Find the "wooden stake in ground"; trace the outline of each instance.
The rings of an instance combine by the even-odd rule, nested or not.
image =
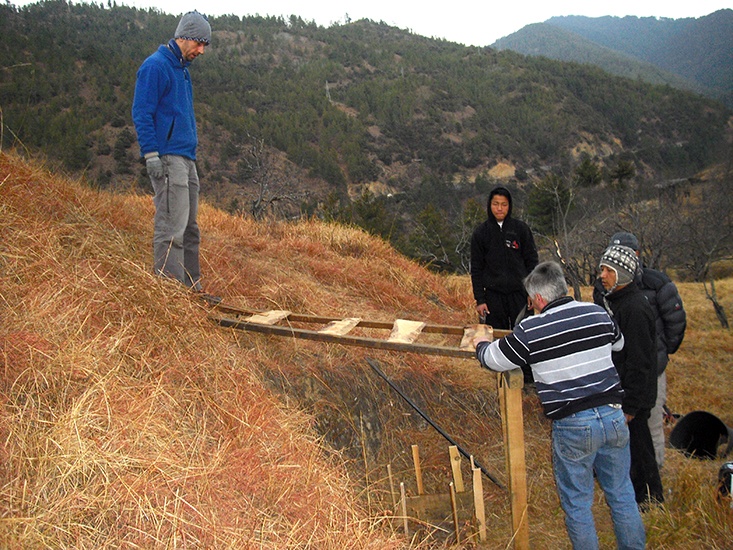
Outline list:
[[[419,453],[419,449],[417,445],[411,445],[416,478],[417,488],[417,495],[423,495],[424,493],[423,482],[420,463]]]
[[[402,506],[402,511],[404,530],[405,535],[409,535],[408,523],[407,506],[407,500],[404,482],[400,482],[400,490]]]
[[[454,484],[452,481],[449,485],[450,492],[451,506],[456,539],[456,543],[460,545],[460,525],[458,519],[458,514],[456,498],[456,492]]]
[[[483,491],[481,473],[480,469],[472,467],[472,475],[473,487],[474,503],[475,517],[478,525],[479,537],[481,541],[485,541],[487,537],[485,506],[483,495]]]
[[[456,446],[450,446],[449,448],[450,462],[451,460],[452,475],[454,480],[456,491],[460,493],[464,492],[464,485],[461,470],[461,455]]]
[[[392,501],[393,508],[396,512],[397,505],[394,487],[393,474],[392,476],[391,464],[387,464],[387,469],[388,477],[389,481],[390,493]]]

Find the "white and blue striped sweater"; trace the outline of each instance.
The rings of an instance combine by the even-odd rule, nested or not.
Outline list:
[[[607,404],[621,404],[623,395],[619,377],[612,361],[611,352],[620,350],[623,346],[623,336],[604,309],[592,303],[578,302],[567,296],[549,303],[540,314],[526,318],[507,336],[490,344],[486,342],[479,343],[476,352],[477,358],[484,367],[497,371],[503,371],[521,368],[526,371],[531,368],[538,393],[546,415],[552,419],[559,419],[586,409]]]

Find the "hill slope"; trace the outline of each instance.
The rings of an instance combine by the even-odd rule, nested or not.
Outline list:
[[[206,319],[206,311],[170,284],[153,279],[145,268],[151,204],[146,197],[116,197],[84,189],[2,154],[0,160],[1,187],[2,271],[0,355],[4,367],[0,388],[0,510],[0,537],[3,548],[163,548],[177,547],[233,548],[331,548],[402,547],[388,536],[370,533],[363,508],[355,496],[339,457],[319,444],[309,427],[309,417],[279,401],[258,379],[257,365],[271,361],[245,346],[238,350],[235,337],[218,329]],[[211,225],[228,224],[218,212],[204,208],[201,221],[209,228],[208,269],[216,269],[237,257],[214,258],[236,244],[254,250],[269,238],[248,233],[247,243],[236,243],[236,231],[223,244]],[[258,276],[250,268],[248,281],[221,288],[246,295],[258,286]],[[230,278],[247,271],[230,264]]]
[[[419,444],[427,493],[444,492],[450,469],[446,442],[368,370],[365,350],[223,330],[208,320],[205,305],[190,299],[178,286],[153,277],[148,267],[153,208],[149,197],[96,192],[5,152],[0,153],[0,360],[0,537],[6,548],[240,548],[336,550],[445,547],[445,535],[438,529],[424,531],[413,544],[399,533],[385,475],[387,464],[414,495],[410,445]],[[257,223],[201,205],[202,261],[207,287],[235,305],[387,320],[408,318],[446,324],[470,323],[475,316],[467,277],[440,277],[403,258],[384,242],[355,229],[319,222]],[[374,352],[386,372],[433,418],[502,480],[504,458],[494,376],[469,361]],[[690,318],[687,339],[670,365],[670,406],[679,413],[702,407],[733,426],[730,350],[733,346],[731,333],[720,329],[699,285],[680,286]],[[715,505],[713,494],[718,462],[694,462],[671,451],[663,480],[670,491],[666,509],[645,514],[651,548],[673,547],[680,550],[723,548],[733,533],[725,508]],[[533,547],[555,550],[568,547],[551,475],[549,429],[531,392],[525,395],[525,432],[530,493],[530,530]],[[485,495],[491,516],[489,548],[505,548],[511,539],[507,494],[488,484]],[[613,537],[605,505],[598,501],[596,511],[603,544]],[[724,306],[732,310],[733,280],[716,285]]]

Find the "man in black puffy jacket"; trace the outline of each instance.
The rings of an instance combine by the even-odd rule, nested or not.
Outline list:
[[[664,493],[648,422],[651,410],[655,404],[657,391],[656,357],[656,332],[654,314],[650,305],[634,281],[639,265],[637,256],[631,248],[615,244],[608,247],[602,256],[599,264],[604,292],[602,299],[603,306],[617,323],[625,341],[623,349],[612,353],[613,362],[619,375],[624,393],[622,407],[629,427],[631,463],[630,477],[634,488],[637,503],[643,508],[648,508],[652,503],[664,503]]]
[[[669,356],[678,350],[683,340],[686,328],[686,314],[677,287],[665,273],[645,267],[640,263],[641,269],[636,273],[635,281],[650,304],[655,315],[658,383],[657,384],[657,399],[649,419],[649,425],[655,449],[655,455],[659,468],[663,467],[664,461],[665,437],[663,424],[667,393],[666,367],[669,361]],[[613,235],[609,244],[617,244],[631,248],[639,255],[639,241],[632,233],[620,232]],[[602,295],[603,287],[599,278],[594,287],[594,302],[602,305]]]
[[[512,198],[508,189],[502,186],[496,186],[491,190],[487,203],[487,220],[475,229],[471,241],[470,270],[474,297],[477,305],[476,310],[482,322],[498,329],[511,329],[517,316],[528,308],[527,295],[523,285],[523,280],[534,268],[538,263],[538,255],[533,236],[529,227],[526,223],[512,217]]]

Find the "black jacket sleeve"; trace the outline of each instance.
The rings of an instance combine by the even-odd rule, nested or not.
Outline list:
[[[667,354],[673,354],[678,350],[684,338],[686,327],[686,313],[682,304],[682,300],[674,283],[670,282],[664,285],[657,293],[657,306],[659,314],[663,322],[664,330],[664,335],[667,347]]]
[[[481,236],[482,225],[474,231],[471,239],[470,254],[470,272],[473,292],[477,305],[486,303],[483,276],[484,263],[487,252],[483,244],[483,240]]]
[[[533,235],[530,228],[525,223],[524,227],[525,229],[523,233],[522,254],[526,270],[528,274],[538,265],[539,261],[538,253]]]

